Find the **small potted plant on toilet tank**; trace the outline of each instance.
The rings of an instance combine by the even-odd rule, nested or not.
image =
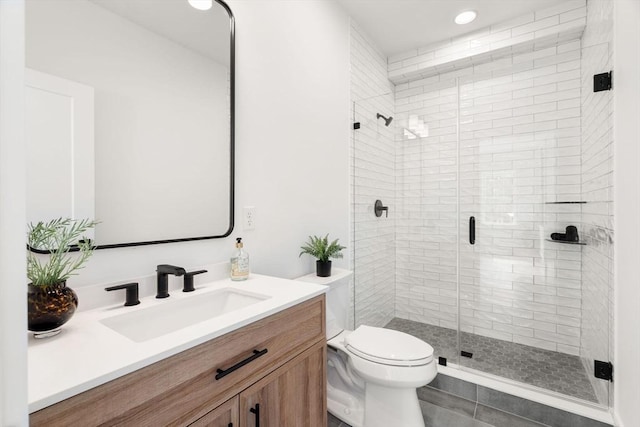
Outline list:
[[[341,258],[344,256],[341,252],[345,247],[338,244],[338,238],[329,243],[328,234],[325,237],[309,236],[309,240],[301,247],[301,251],[299,255],[308,254],[316,258],[317,258],[316,264],[317,276],[322,277],[327,277],[331,276],[331,262],[330,258]]]

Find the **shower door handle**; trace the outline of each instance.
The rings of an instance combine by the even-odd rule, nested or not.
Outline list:
[[[476,244],[475,243],[475,218],[476,217],[472,216],[469,219],[469,243],[472,245]]]

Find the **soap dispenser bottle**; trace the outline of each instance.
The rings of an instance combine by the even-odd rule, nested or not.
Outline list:
[[[242,238],[236,238],[236,246],[237,250],[235,254],[231,258],[231,269],[230,276],[231,280],[236,281],[240,281],[247,280],[249,276],[250,269],[249,262],[249,256],[243,248]]]

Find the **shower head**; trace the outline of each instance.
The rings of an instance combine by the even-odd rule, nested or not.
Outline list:
[[[392,115],[391,117],[390,115],[388,118],[384,116],[379,113],[377,113],[377,119],[382,118],[385,122],[385,126],[389,126],[393,119]]]

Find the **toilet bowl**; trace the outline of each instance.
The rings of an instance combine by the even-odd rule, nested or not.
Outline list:
[[[385,427],[392,426],[415,427],[425,427],[417,395],[416,388],[426,385],[434,379],[437,373],[437,366],[433,359],[433,348],[428,344],[410,335],[397,331],[363,325],[352,331],[343,331],[336,336],[328,340],[328,386],[327,391],[328,409],[333,415],[354,427]]]
[[[433,348],[425,342],[408,334],[392,330],[362,325],[351,331],[347,329],[349,311],[354,307],[350,301],[349,285],[353,272],[336,268],[330,278],[320,278],[313,273],[296,279],[329,286],[326,298],[327,367],[327,404],[329,412],[352,427],[425,427],[416,389],[433,381],[438,371],[433,356]]]

